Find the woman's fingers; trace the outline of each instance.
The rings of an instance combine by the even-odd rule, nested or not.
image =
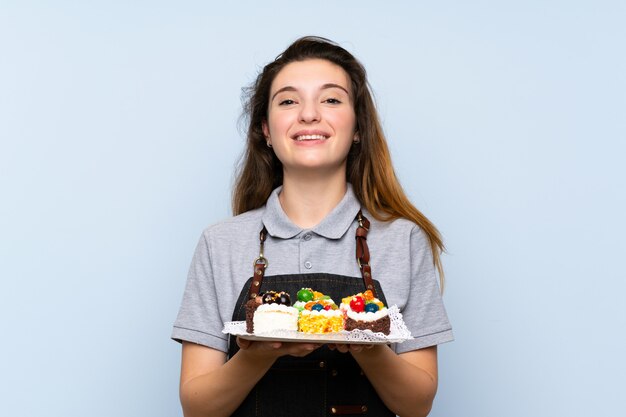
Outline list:
[[[278,357],[288,355],[300,357],[307,355],[322,346],[321,344],[305,343],[297,343],[285,342],[285,343],[274,341],[269,342],[253,341],[248,340],[237,337],[237,343],[240,349],[249,351],[251,353],[262,355],[268,355]]]
[[[375,345],[371,344],[330,344],[326,346],[331,350],[337,350],[342,353],[353,352],[359,352],[370,349]]]
[[[287,344],[288,345],[294,345],[292,346],[287,346],[288,352],[287,354],[293,356],[302,357],[307,355],[322,346],[320,344],[292,343]]]
[[[236,342],[239,348],[244,350],[249,348],[252,343],[252,341],[240,338],[241,337],[237,337],[236,340]]]
[[[349,351],[349,346],[351,345],[343,344],[333,344],[327,346],[332,350],[336,350],[342,353],[345,353]]]
[[[288,355],[302,357],[307,355],[322,346],[321,344],[287,342],[283,343],[274,341],[269,342],[251,341],[237,337],[237,343],[240,349],[257,351],[271,354],[277,357]],[[373,348],[373,344],[327,344],[329,350],[336,350],[342,353],[352,352],[356,353]]]

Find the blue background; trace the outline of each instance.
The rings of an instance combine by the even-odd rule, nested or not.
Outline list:
[[[620,1],[453,1],[419,2],[320,1],[299,5],[292,1],[232,2],[228,5],[201,1],[85,2],[3,1],[0,7],[0,381],[0,414],[10,416],[181,416],[177,393],[180,347],[169,339],[195,243],[204,227],[228,216],[233,169],[244,145],[238,125],[241,88],[251,82],[260,68],[300,35],[317,34],[336,40],[362,60],[369,72],[398,175],[411,198],[439,227],[447,242],[445,300],[457,341],[440,347],[440,386],[432,417],[624,416],[625,289],[626,133],[626,5]]]

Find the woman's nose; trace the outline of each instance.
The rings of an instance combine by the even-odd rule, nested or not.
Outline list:
[[[301,122],[308,123],[315,122],[320,120],[320,113],[316,103],[312,102],[306,102],[302,104],[299,116]]]

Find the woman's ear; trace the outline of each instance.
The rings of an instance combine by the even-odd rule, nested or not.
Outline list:
[[[269,135],[269,130],[266,119],[265,121],[264,119],[262,122],[262,129],[264,136],[267,139],[265,140],[269,140],[270,134]]]

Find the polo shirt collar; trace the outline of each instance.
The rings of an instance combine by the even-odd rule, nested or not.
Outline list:
[[[347,183],[347,189],[345,195],[336,207],[317,225],[310,230],[317,234],[330,239],[338,239],[343,236],[354,221],[361,206],[352,188],[351,184]],[[292,222],[284,212],[278,198],[280,192],[283,187],[277,187],[271,194],[267,201],[265,210],[262,220],[270,235],[274,237],[286,239],[292,238],[300,233],[304,230]]]

